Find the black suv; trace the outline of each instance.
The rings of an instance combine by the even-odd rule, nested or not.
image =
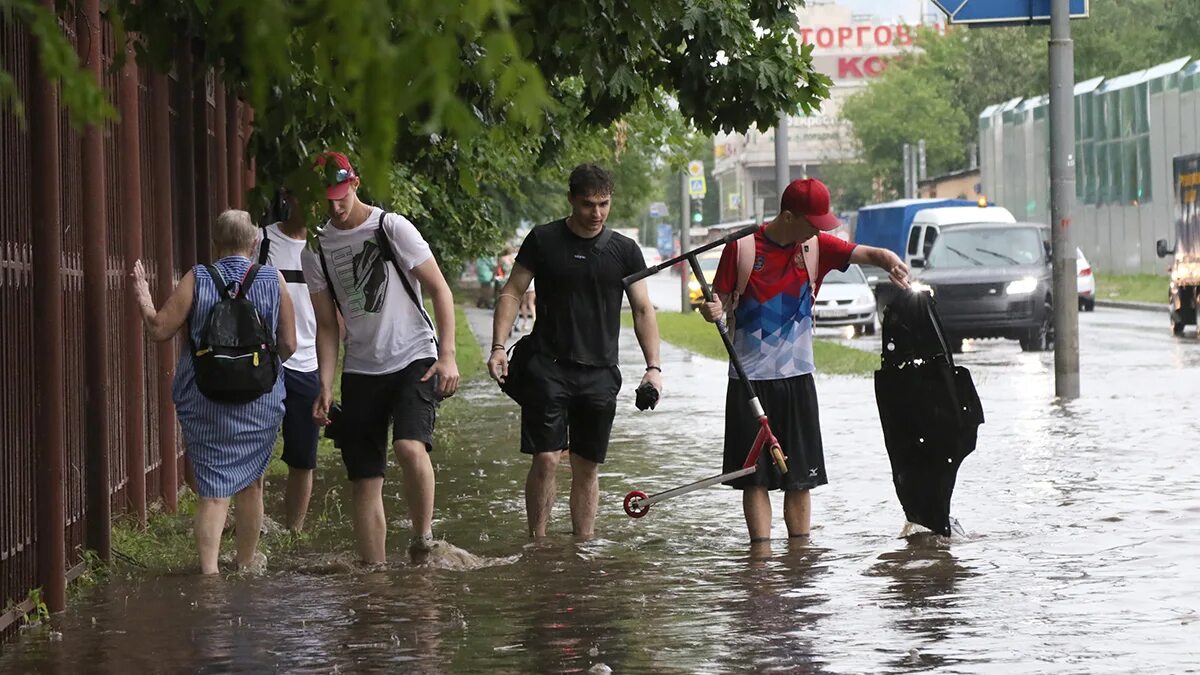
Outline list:
[[[914,271],[914,288],[932,293],[952,347],[958,352],[963,338],[1003,338],[1018,339],[1023,351],[1045,351],[1053,346],[1052,280],[1050,259],[1044,239],[1044,228],[1034,224],[986,223],[944,228],[920,269]]]

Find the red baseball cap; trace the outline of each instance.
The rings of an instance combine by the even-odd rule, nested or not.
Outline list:
[[[838,227],[841,223],[830,211],[830,194],[826,185],[819,180],[810,178],[794,180],[786,188],[781,199],[781,211],[787,211],[801,216],[820,231],[829,231]]]
[[[358,177],[346,154],[335,152],[325,152],[318,156],[314,162],[314,166],[324,168],[324,179],[326,187],[326,197],[330,200],[338,200],[344,198],[350,189],[352,179]]]

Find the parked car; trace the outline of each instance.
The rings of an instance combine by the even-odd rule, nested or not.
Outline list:
[[[646,264],[648,267],[658,265],[664,260],[659,250],[655,247],[645,246],[640,246]]]
[[[876,331],[876,306],[875,299],[864,273],[858,265],[852,263],[845,272],[831,270],[823,279],[815,305],[815,322],[817,326],[827,327],[842,326],[853,326],[855,335],[874,335]]]
[[[963,338],[1016,338],[1024,351],[1046,351],[1053,345],[1053,301],[1050,261],[1040,228],[1033,224],[990,223],[957,226],[943,230],[926,258],[916,263],[913,288],[932,293],[952,348],[960,349]]]
[[[1094,311],[1095,305],[1095,281],[1092,268],[1081,249],[1076,248],[1076,282],[1079,307],[1080,311]],[[1051,251],[1051,234],[1049,226],[1044,224],[1036,224],[1041,229],[1044,245]]]
[[[710,284],[713,282],[720,259],[723,247],[719,247],[699,255],[697,259],[705,276],[706,281]],[[689,281],[688,285],[689,293],[690,308],[696,311],[704,300],[701,287],[695,276],[689,269]]]
[[[1096,285],[1092,267],[1081,250],[1077,248],[1076,266],[1077,270],[1077,288],[1080,310],[1089,312],[1095,310],[1095,299]]]

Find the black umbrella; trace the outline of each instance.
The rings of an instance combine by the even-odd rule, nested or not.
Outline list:
[[[950,504],[958,469],[963,459],[975,449],[978,426],[984,422],[983,410],[969,371],[955,364],[937,313],[935,300],[926,292],[903,292],[886,306],[883,315],[882,367],[875,373],[876,398],[897,496],[908,520],[945,536],[951,535]]]

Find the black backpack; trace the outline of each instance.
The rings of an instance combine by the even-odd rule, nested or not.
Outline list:
[[[191,341],[197,388],[209,399],[227,403],[243,403],[255,400],[273,389],[278,375],[276,348],[272,335],[255,306],[246,296],[262,265],[252,264],[234,292],[234,282],[227,282],[215,266],[205,265],[221,297],[208,313],[199,344]]]

